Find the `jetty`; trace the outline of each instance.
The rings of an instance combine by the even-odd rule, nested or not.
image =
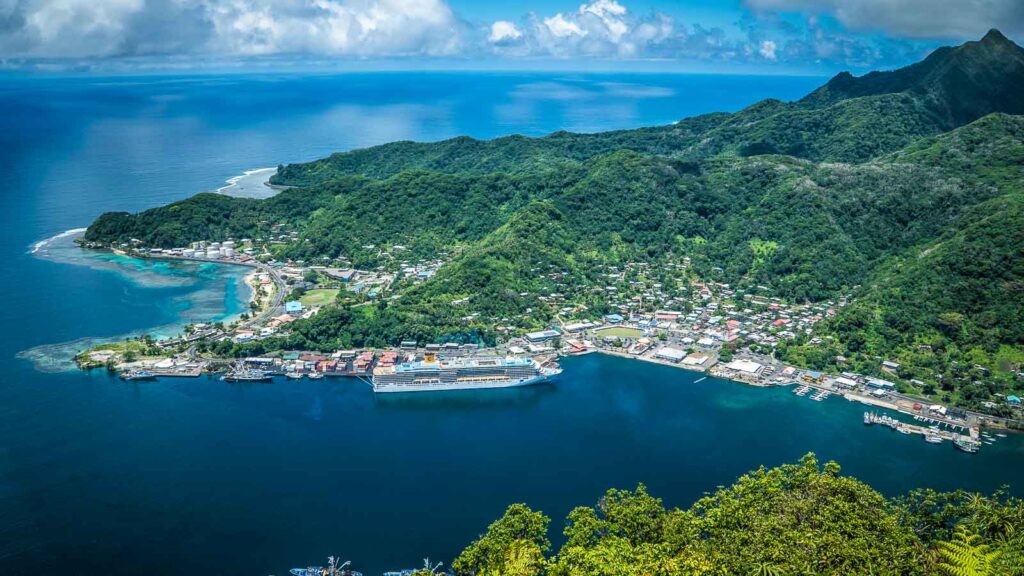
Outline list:
[[[979,432],[977,428],[968,428],[968,434],[962,434],[949,429],[944,429],[938,426],[927,427],[902,421],[885,414],[865,411],[864,416],[864,425],[881,425],[903,434],[920,434],[928,443],[940,443],[946,440],[952,441],[957,448],[969,452],[976,452],[979,444],[978,436]]]

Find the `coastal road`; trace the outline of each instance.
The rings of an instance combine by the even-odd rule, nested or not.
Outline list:
[[[256,265],[259,270],[269,275],[275,287],[275,289],[270,306],[258,315],[243,324],[243,326],[251,327],[261,325],[278,313],[286,294],[287,286],[276,269],[265,264],[260,263]]]

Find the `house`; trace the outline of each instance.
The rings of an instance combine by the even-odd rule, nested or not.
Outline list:
[[[625,319],[619,314],[609,314],[605,316],[605,320],[610,323],[615,324],[621,323]]]
[[[301,314],[303,310],[302,304],[298,301],[288,301],[285,305],[285,310],[287,314]]]
[[[1006,402],[1012,406],[1021,406],[1021,399],[1015,395],[1011,395],[1006,398]]]

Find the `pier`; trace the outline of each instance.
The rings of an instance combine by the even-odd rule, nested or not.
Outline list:
[[[977,428],[968,428],[968,434],[963,434],[947,429],[942,429],[938,425],[927,427],[902,421],[887,415],[873,412],[864,412],[864,425],[871,425],[879,424],[888,427],[897,432],[904,434],[920,434],[930,443],[940,443],[946,440],[953,442],[957,446],[979,444]]]

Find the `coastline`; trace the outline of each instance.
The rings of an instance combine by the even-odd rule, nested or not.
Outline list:
[[[243,171],[243,174],[229,178],[224,185],[216,189],[216,193],[232,197],[241,198],[265,199],[272,197],[281,191],[291,188],[291,186],[274,185],[269,182],[269,178],[278,171],[276,167],[270,167]]]

